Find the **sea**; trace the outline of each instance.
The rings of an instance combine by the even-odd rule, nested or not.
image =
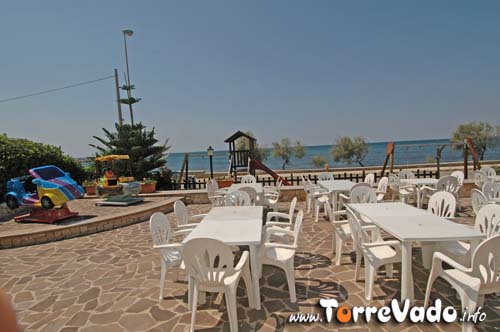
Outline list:
[[[441,162],[446,162],[463,161],[463,151],[452,149],[449,139],[432,139],[430,140],[395,141],[394,157],[396,165],[419,164],[417,163],[435,162],[436,156],[436,149],[443,146],[441,157]],[[312,156],[322,156],[328,161],[330,168],[339,167],[356,167],[360,164],[334,163],[330,155],[331,145],[305,146],[306,153],[302,159],[292,158],[290,164],[286,165],[286,169],[312,169],[316,167],[312,164]],[[378,166],[383,165],[386,157],[387,142],[375,142],[373,143],[368,143],[368,153],[362,162],[366,166]],[[189,171],[198,170],[210,171],[210,165],[209,158],[206,151],[199,151],[197,152],[189,152]],[[215,151],[213,158],[213,166],[214,172],[227,172],[229,165],[229,155],[227,150],[223,151]],[[167,158],[167,165],[173,172],[180,171],[185,153],[170,153]],[[272,169],[278,170],[282,169],[282,161],[272,155],[272,150],[268,159],[264,161],[265,165]],[[485,160],[500,160],[500,146],[498,148],[487,150],[485,154]]]

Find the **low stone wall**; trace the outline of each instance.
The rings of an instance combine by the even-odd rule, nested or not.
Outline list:
[[[67,225],[56,225],[38,230],[6,232],[0,233],[0,249],[10,248],[50,242],[85,235],[91,234],[126,226],[148,220],[153,213],[157,212],[170,213],[173,209],[174,202],[183,197],[175,196],[163,200],[139,207],[135,209],[100,217],[96,217],[86,220]]]

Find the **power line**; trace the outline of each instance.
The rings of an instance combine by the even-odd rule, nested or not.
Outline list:
[[[61,87],[42,91],[34,93],[18,96],[0,100],[0,104],[1,103],[9,101],[21,99],[30,97],[49,93],[54,92],[61,90],[75,87],[90,84],[101,81],[113,78],[115,77],[112,75],[110,76],[109,76],[93,80],[78,83]]]

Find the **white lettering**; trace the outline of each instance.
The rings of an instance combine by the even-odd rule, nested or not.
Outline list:
[[[337,308],[338,306],[338,301],[335,299],[320,299],[319,303],[325,310],[326,314],[327,322],[331,322],[332,317],[333,313],[333,309],[331,308]]]

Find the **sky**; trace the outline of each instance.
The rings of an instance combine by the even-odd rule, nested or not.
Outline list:
[[[156,130],[159,141],[168,138],[174,152],[204,150],[210,145],[218,149],[225,149],[224,139],[237,130],[252,130],[260,144],[269,146],[283,137],[299,140],[306,145],[331,144],[340,136],[364,136],[370,141],[400,140],[449,137],[458,124],[470,121],[500,122],[500,1],[332,1],[216,1],[48,1],[3,1],[0,14],[1,52],[0,100],[108,76],[117,68],[122,82],[125,69],[122,28],[134,29],[134,35],[128,39],[130,76],[135,87],[134,96],[142,98],[133,111],[135,119]],[[59,146],[73,156],[86,156],[92,154],[93,135],[101,135],[103,127],[112,129],[117,119],[116,99],[113,79],[24,99],[0,103],[0,132],[12,137],[23,137]],[[130,121],[128,109],[123,107],[125,122]]]

